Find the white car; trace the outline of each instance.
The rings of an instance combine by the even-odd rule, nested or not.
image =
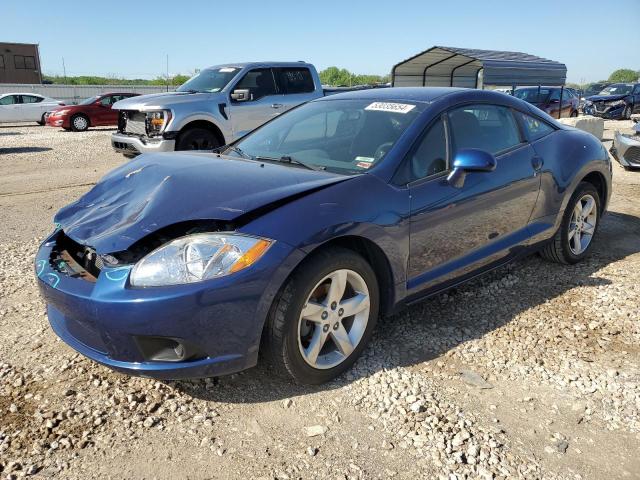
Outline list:
[[[37,94],[31,93],[8,93],[4,94],[0,94],[0,123],[25,122],[36,122],[41,125],[44,125],[46,120],[45,115],[48,112],[64,104],[63,102]]]

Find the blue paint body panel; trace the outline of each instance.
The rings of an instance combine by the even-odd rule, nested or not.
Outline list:
[[[384,304],[389,311],[436,292],[530,252],[555,234],[569,199],[579,182],[587,175],[598,175],[603,182],[606,208],[611,190],[611,167],[608,154],[595,137],[560,124],[530,104],[500,93],[465,89],[399,88],[342,93],[316,101],[329,102],[342,98],[423,102],[428,106],[398,140],[384,160],[363,174],[347,176],[277,164],[267,164],[203,153],[173,153],[144,155],[110,173],[82,198],[61,210],[54,219],[59,228],[42,244],[34,264],[53,330],[75,350],[109,367],[134,374],[159,378],[204,377],[229,373],[256,365],[263,327],[278,291],[303,260],[332,241],[356,238],[382,253],[389,272]],[[104,267],[95,282],[64,275],[51,262],[52,252],[61,234],[104,255],[122,252],[155,231],[184,221],[211,220],[229,223],[236,231],[275,240],[272,248],[252,267],[225,277],[194,284],[153,288],[133,288],[129,282],[130,265],[116,268]],[[394,174],[428,126],[450,108],[470,103],[492,103],[537,117],[554,127],[553,133],[534,141],[524,137],[521,145],[496,157],[495,171],[467,173],[462,189],[451,186],[444,173],[405,185],[394,185]],[[195,360],[178,362],[146,360],[136,339],[141,336],[178,338],[197,346],[204,353]],[[533,167],[540,158],[542,166]]]

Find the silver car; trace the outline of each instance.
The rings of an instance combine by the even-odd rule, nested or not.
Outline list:
[[[633,128],[636,133],[635,135],[626,135],[619,132],[619,131],[615,133],[613,144],[610,150],[613,157],[625,168],[640,168],[640,120],[634,118],[635,124]]]
[[[6,93],[0,95],[0,123],[27,122],[36,122],[41,125],[45,125],[46,120],[45,116],[47,112],[65,104],[55,99],[32,93]]]

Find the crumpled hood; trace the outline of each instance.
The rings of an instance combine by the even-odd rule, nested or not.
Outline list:
[[[221,95],[220,93],[199,93],[177,92],[169,92],[165,93],[151,94],[127,98],[114,103],[112,108],[122,110],[146,110],[161,109],[173,106],[179,104],[207,101],[216,96]]]
[[[346,176],[288,166],[218,156],[208,153],[176,153],[144,155],[110,172],[79,200],[61,209],[53,219],[68,236],[81,244],[93,247],[100,254],[122,251],[149,234],[166,226],[189,220],[214,220],[231,221],[243,214],[272,203],[303,192],[346,180]]]
[[[599,101],[610,101],[619,100],[624,98],[629,95],[624,94],[621,94],[617,95],[597,95],[591,96],[586,99],[587,100],[594,102]]]

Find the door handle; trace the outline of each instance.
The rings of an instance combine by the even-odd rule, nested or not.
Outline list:
[[[535,172],[539,172],[542,169],[544,162],[542,158],[538,156],[534,156],[531,161],[533,167],[535,171]]]
[[[282,105],[284,104],[277,103],[273,103],[271,106],[271,108],[278,109],[284,106]]]

